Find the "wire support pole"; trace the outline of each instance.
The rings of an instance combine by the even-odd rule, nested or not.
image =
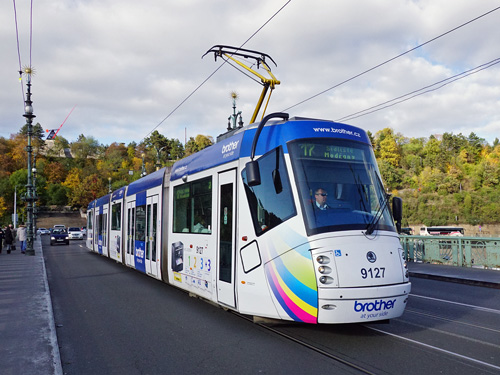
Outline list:
[[[32,149],[31,140],[33,133],[33,120],[36,116],[33,114],[33,110],[31,98],[31,71],[27,73],[27,89],[25,105],[25,112],[23,116],[26,118],[27,132],[27,145],[26,149],[27,153],[27,182],[26,186],[27,190],[26,195],[24,199],[27,203],[27,223],[26,221],[27,232],[26,255],[35,255],[35,251],[33,246],[34,242],[34,222],[33,218],[34,208],[34,203],[37,199],[36,195],[33,190],[32,177]]]

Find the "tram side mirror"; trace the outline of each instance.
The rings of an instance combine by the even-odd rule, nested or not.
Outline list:
[[[246,164],[246,170],[247,182],[249,186],[256,186],[261,184],[260,171],[258,162],[252,160]]]
[[[272,173],[272,177],[275,190],[276,194],[280,194],[283,190],[283,188],[279,170],[278,169],[274,169]]]
[[[403,201],[400,197],[393,197],[392,206],[393,216],[396,226],[398,233],[402,232],[401,231],[402,221]]]

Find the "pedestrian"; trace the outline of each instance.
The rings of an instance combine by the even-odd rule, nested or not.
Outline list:
[[[3,245],[3,240],[5,236],[5,233],[2,227],[0,227],[0,254],[2,253]]]
[[[17,235],[20,242],[21,253],[25,254],[26,248],[27,232],[26,228],[24,224],[21,224],[17,232]]]
[[[11,224],[6,228],[5,233],[5,242],[7,249],[7,254],[11,254],[11,250],[14,239],[13,225]]]

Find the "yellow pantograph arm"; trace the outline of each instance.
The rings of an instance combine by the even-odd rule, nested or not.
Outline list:
[[[224,56],[233,61],[240,66],[245,69],[259,78],[264,86],[262,92],[250,121],[250,123],[254,123],[256,120],[258,114],[263,103],[268,90],[270,88],[272,92],[276,85],[281,84],[272,73],[270,69],[265,62],[261,60],[260,63],[270,76],[270,79],[265,77],[249,67],[243,63],[237,60],[230,55],[224,52]],[[270,97],[272,93],[270,93],[268,101],[269,102]],[[264,117],[265,109],[263,115]],[[266,106],[267,109],[267,103]]]

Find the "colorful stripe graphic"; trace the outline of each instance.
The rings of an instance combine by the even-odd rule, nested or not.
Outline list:
[[[317,323],[317,290],[310,287],[304,281],[310,280],[310,272],[314,275],[314,271],[312,267],[312,260],[299,256],[298,258],[294,257],[290,263],[300,261],[301,266],[288,267],[280,256],[266,265],[266,272],[270,286],[277,300],[285,311],[293,320],[308,323]],[[289,270],[293,268],[301,270],[301,274],[292,274]]]

